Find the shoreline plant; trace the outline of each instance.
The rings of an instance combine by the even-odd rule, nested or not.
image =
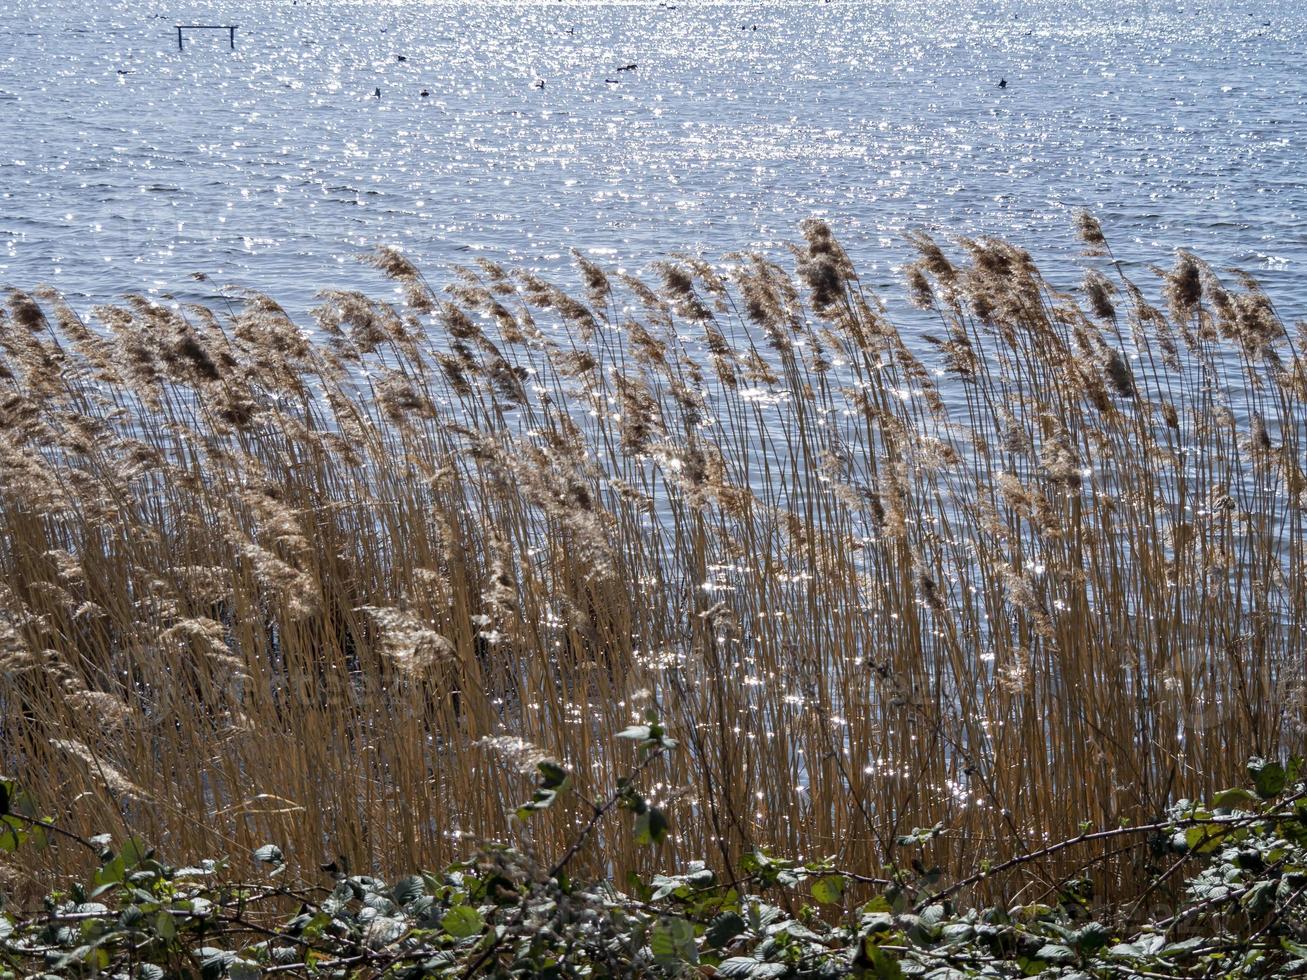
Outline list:
[[[537,857],[506,847],[488,848],[438,874],[422,872],[390,881],[325,864],[316,885],[291,871],[279,846],[263,845],[252,856],[265,872],[252,875],[222,858],[184,867],[169,865],[138,839],[84,838],[61,829],[13,782],[0,783],[0,845],[6,850],[73,846],[95,854],[99,864],[90,880],[46,896],[41,911],[14,914],[0,906],[0,977],[218,978],[295,977],[623,977],[860,978],[958,980],[969,977],[1134,978],[1293,977],[1307,969],[1307,802],[1300,763],[1250,762],[1251,788],[1228,788],[1205,805],[1181,800],[1156,824],[1080,835],[986,871],[1000,877],[1062,849],[1085,850],[1094,839],[1112,839],[1165,856],[1166,870],[1155,874],[1149,892],[1183,880],[1179,903],[1171,915],[1139,914],[1148,891],[1130,909],[1101,907],[1084,878],[1063,879],[1049,892],[1010,905],[963,909],[952,900],[971,880],[942,885],[938,869],[899,870],[884,882],[842,872],[825,861],[798,862],[756,851],[724,877],[697,860],[676,874],[630,875],[620,891],[612,881],[573,879],[568,865],[600,825],[621,809],[633,813],[637,841],[658,848],[668,833],[666,818],[637,788],[644,771],[677,746],[652,712],[646,724],[625,731],[644,756],[607,799],[590,801],[591,816],[565,851],[546,867]],[[535,794],[515,814],[521,820],[550,807],[570,786],[570,774],[552,762],[540,762]],[[938,827],[901,837],[897,846],[913,851],[940,831]],[[875,884],[872,898],[855,897],[855,888]]]
[[[698,859],[728,881],[748,855],[771,853],[887,880],[900,870],[900,840],[928,827],[916,859],[991,903],[1084,876],[1100,901],[1135,902],[1152,888],[1155,859],[1111,835],[1239,783],[1248,757],[1286,758],[1303,748],[1307,558],[1304,554],[1306,327],[1288,328],[1257,283],[1183,253],[1146,289],[1113,260],[1098,224],[1085,215],[1086,279],[1073,291],[1046,281],[1027,252],[1002,241],[915,238],[905,274],[917,311],[898,314],[866,288],[826,224],[807,222],[788,271],[772,255],[670,256],[646,280],[576,257],[582,296],[485,260],[460,270],[438,291],[394,249],[370,257],[398,288],[393,302],[327,289],[312,324],[298,324],[267,295],[232,295],[213,308],[133,296],[82,316],[49,290],[9,293],[0,336],[0,761],[70,834],[147,840],[177,861],[250,854],[276,840],[288,867],[333,864],[382,879],[461,861],[489,842],[533,854],[561,854],[633,764],[634,749],[617,737],[654,705],[681,742],[644,793],[670,827],[656,863],[632,823],[602,821],[568,865],[577,880],[617,880]],[[59,880],[84,877],[92,856],[62,848],[21,853],[0,867],[8,894],[35,900]],[[528,821],[502,821],[534,789],[543,761],[566,771],[572,790]],[[1080,847],[1048,850],[1089,827]],[[1001,881],[981,873],[1016,861]]]

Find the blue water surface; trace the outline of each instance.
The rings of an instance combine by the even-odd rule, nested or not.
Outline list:
[[[453,3],[371,0],[220,0],[165,5],[137,0],[0,0],[0,285],[54,284],[82,306],[140,289],[201,300],[211,295],[190,273],[269,291],[298,312],[325,286],[389,290],[353,257],[383,242],[403,246],[440,282],[451,265],[479,253],[566,277],[570,247],[632,270],[675,248],[715,255],[743,246],[777,247],[810,214],[830,219],[872,284],[895,285],[907,228],[1013,237],[1057,271],[1077,252],[1068,215],[1082,205],[1096,211],[1126,259],[1164,261],[1178,245],[1258,274],[1289,316],[1307,311],[1307,168],[1307,8],[1295,0],[1163,2],[1140,0],[806,0],[783,3]],[[179,51],[175,23],[239,24],[234,51],[225,32],[189,32]]]

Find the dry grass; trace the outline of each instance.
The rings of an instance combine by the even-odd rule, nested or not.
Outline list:
[[[871,874],[894,860],[894,835],[944,821],[931,855],[955,875],[1079,830],[1156,817],[1168,800],[1241,781],[1244,760],[1304,744],[1304,411],[1307,359],[1252,281],[1231,284],[1187,254],[1161,276],[1164,311],[1123,275],[1087,216],[1080,228],[1096,257],[1079,296],[1053,289],[1022,250],[998,241],[916,242],[908,285],[936,326],[925,340],[902,337],[823,224],[806,224],[793,276],[760,255],[732,255],[721,268],[682,255],[659,265],[655,286],[578,261],[586,300],[484,261],[439,294],[396,252],[373,257],[405,290],[402,309],[349,292],[327,292],[309,334],[266,296],[244,296],[237,311],[166,307],[138,297],[82,320],[53,294],[12,294],[0,325],[0,686],[2,766],[85,833],[129,827],[178,855],[235,854],[273,840],[304,866],[343,855],[353,869],[389,873],[445,863],[484,838],[531,835],[542,853],[557,853],[586,814],[577,802],[522,828],[504,814],[530,794],[523,768],[543,754],[576,768],[581,798],[606,792],[630,750],[613,735],[654,702],[686,748],[657,773],[677,855],[727,863],[757,845]],[[585,859],[615,872],[644,859],[628,836],[596,838]],[[1131,868],[1101,871],[1107,889],[1128,887]]]

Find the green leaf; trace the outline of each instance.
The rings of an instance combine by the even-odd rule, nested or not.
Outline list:
[[[540,774],[540,786],[545,789],[560,790],[566,786],[570,777],[566,769],[551,761],[543,761],[537,764],[537,770]]]
[[[1249,914],[1255,917],[1263,915],[1274,907],[1275,893],[1277,886],[1277,882],[1264,880],[1256,883],[1240,898],[1240,903]]]
[[[35,799],[29,791],[16,787],[12,787],[9,804],[9,809],[11,813],[33,820],[41,819]]]
[[[156,934],[167,942],[176,937],[176,926],[173,915],[165,910],[159,912],[156,916],[154,922],[154,926]]]
[[[441,918],[441,927],[450,935],[457,939],[465,939],[480,933],[484,926],[484,920],[479,911],[471,906],[463,905],[455,905]]]
[[[1168,944],[1157,950],[1157,955],[1163,957],[1172,957],[1188,953],[1205,945],[1209,940],[1201,935],[1177,942]]]
[[[1048,943],[1041,947],[1035,954],[1035,958],[1048,963],[1065,964],[1074,963],[1077,958],[1075,953],[1068,947],[1062,944]]]
[[[242,959],[236,959],[229,965],[227,974],[230,980],[255,980],[262,976],[262,968],[256,963]]]
[[[1287,937],[1282,937],[1280,940],[1281,948],[1297,957],[1307,959],[1307,946],[1293,941]]]
[[[1243,788],[1231,788],[1217,793],[1213,799],[1211,805],[1213,809],[1232,810],[1237,809],[1250,810],[1256,804],[1258,797],[1248,790]]]
[[[367,920],[364,926],[363,937],[365,944],[372,949],[382,949],[398,941],[406,932],[408,928],[406,920],[401,917],[379,914]]]
[[[723,912],[712,919],[705,933],[705,940],[708,946],[715,949],[722,949],[735,938],[745,932],[746,926],[742,917],[737,912]]]
[[[121,850],[122,859],[126,868],[133,868],[149,858],[150,852],[139,838],[130,837],[125,840]]]
[[[266,844],[256,849],[253,853],[253,858],[259,862],[277,865],[284,863],[284,856],[282,851],[277,845],[271,844]]]
[[[1073,937],[1074,945],[1082,952],[1092,952],[1104,947],[1110,938],[1109,930],[1099,922],[1090,922],[1077,931]]]
[[[684,963],[697,963],[698,957],[694,926],[689,922],[681,918],[664,917],[655,925],[650,938],[650,949],[658,966],[666,968],[676,967]]]
[[[635,833],[637,843],[644,845],[661,844],[666,837],[668,824],[664,813],[658,807],[649,807],[636,818]]]
[[[549,808],[556,801],[558,794],[556,790],[538,789],[533,795],[532,799],[518,807],[515,813],[518,819],[524,821],[528,819],[532,812]]]
[[[115,856],[100,867],[96,872],[93,879],[94,885],[99,886],[113,885],[123,881],[125,874],[124,859],[120,856]]]
[[[717,975],[725,977],[756,977],[755,969],[776,964],[765,964],[751,957],[736,956],[722,961],[717,968]]]
[[[235,953],[211,947],[205,947],[198,950],[201,958],[201,977],[205,980],[219,980],[224,974],[228,965],[235,960]]]
[[[391,891],[391,898],[398,906],[405,906],[426,894],[425,882],[422,877],[414,875],[406,877],[397,882]]]
[[[897,960],[891,955],[869,941],[864,941],[863,948],[863,953],[869,969],[864,969],[864,976],[870,977],[876,980],[904,980],[904,975]]]
[[[845,879],[836,875],[822,877],[814,882],[811,887],[812,897],[821,904],[833,905],[840,904],[843,899],[845,888]]]
[[[922,846],[941,834],[944,829],[944,823],[940,822],[929,828],[913,828],[910,834],[898,836],[895,842],[901,846]]]
[[[1211,853],[1217,849],[1226,835],[1226,831],[1218,827],[1201,825],[1186,829],[1184,833],[1184,839],[1188,849],[1196,853],[1203,854]]]
[[[1279,795],[1284,789],[1287,779],[1287,775],[1283,767],[1273,760],[1254,758],[1248,764],[1248,771],[1253,780],[1258,795],[1264,799],[1269,799]]]

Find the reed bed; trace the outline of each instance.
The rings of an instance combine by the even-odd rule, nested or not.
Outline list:
[[[133,297],[81,317],[51,291],[12,292],[0,321],[0,763],[78,833],[133,831],[178,856],[239,855],[271,840],[297,865],[342,859],[352,870],[389,874],[442,865],[495,838],[556,855],[634,757],[616,733],[654,709],[683,746],[647,773],[673,830],[657,856],[637,846],[623,822],[594,835],[575,864],[605,874],[699,857],[724,868],[759,846],[871,875],[898,862],[895,837],[942,822],[926,856],[955,878],[1081,831],[1158,818],[1170,801],[1241,783],[1246,759],[1304,745],[1304,416],[1307,328],[1290,333],[1257,283],[1184,254],[1140,287],[1113,260],[1095,220],[1081,216],[1087,275],[1073,293],[1048,283],[1025,251],[1000,241],[912,239],[910,332],[901,332],[824,223],[807,222],[788,269],[764,254],[666,258],[646,281],[577,258],[579,294],[482,260],[437,291],[395,250],[370,257],[402,290],[402,302],[327,290],[311,324],[297,324],[267,295],[228,297],[209,309]],[[1044,881],[1092,864],[1104,894],[1129,891],[1140,868],[1101,847],[1022,867]],[[530,795],[532,764],[547,757],[569,766],[578,792],[527,825],[506,815]],[[56,848],[15,876],[71,869],[78,858]]]

